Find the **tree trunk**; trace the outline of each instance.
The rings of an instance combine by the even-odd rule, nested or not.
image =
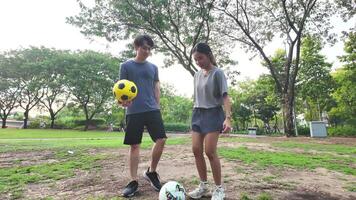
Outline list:
[[[50,128],[53,129],[54,129],[54,121],[55,119],[51,117],[51,123]]]
[[[50,128],[53,129],[54,127],[55,116],[53,112],[54,111],[50,111],[51,123],[51,124]]]
[[[274,133],[277,133],[277,130],[279,133],[278,124],[278,118],[276,113],[275,118],[274,131]]]
[[[255,110],[253,110],[254,120],[254,127],[257,127],[257,123],[256,119]]]
[[[3,118],[2,119],[2,128],[6,128],[6,117],[5,117]]]
[[[87,131],[89,126],[89,122],[87,120],[84,128],[84,131]]]
[[[318,100],[317,101],[318,111],[319,121],[322,121],[322,112],[320,108],[320,104]]]
[[[284,131],[287,137],[295,136],[294,130],[293,117],[293,97],[287,93],[283,95],[283,113],[284,121],[283,119],[284,125]]]
[[[28,125],[27,126],[28,122],[28,118],[29,112],[27,109],[24,113],[24,121],[23,128],[26,129],[27,129]]]
[[[90,123],[91,120],[88,118],[86,118],[85,127],[84,126],[84,131],[87,131],[89,127]]]

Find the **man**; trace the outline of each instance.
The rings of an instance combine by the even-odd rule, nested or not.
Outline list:
[[[137,173],[139,161],[139,153],[144,127],[146,126],[151,138],[155,143],[152,149],[151,161],[150,165],[143,175],[145,179],[149,181],[153,188],[157,191],[161,190],[161,185],[158,174],[156,170],[159,161],[165,144],[166,136],[162,118],[160,111],[160,87],[157,66],[151,63],[146,60],[149,55],[154,45],[153,40],[147,35],[140,35],[134,39],[134,46],[136,53],[135,58],[127,61],[121,65],[120,74],[120,79],[126,79],[135,83],[138,90],[137,97],[132,101],[125,101],[121,103],[122,106],[127,107],[126,114],[126,126],[124,144],[130,145],[129,158],[129,167],[131,180],[123,190],[123,197],[132,197],[138,190],[138,180]]]

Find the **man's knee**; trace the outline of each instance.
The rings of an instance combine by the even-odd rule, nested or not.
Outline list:
[[[168,138],[160,138],[155,141],[156,144],[160,144],[164,145],[167,139]]]

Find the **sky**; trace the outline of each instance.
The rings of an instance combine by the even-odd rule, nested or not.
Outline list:
[[[78,50],[88,49],[112,54],[117,57],[124,48],[127,42],[123,42],[109,43],[103,39],[98,38],[91,40],[85,37],[78,28],[66,23],[66,17],[78,14],[80,10],[76,0],[0,0],[0,51],[5,51],[20,48],[26,48],[30,46],[44,46],[48,48]],[[177,89],[177,94],[189,97],[193,94],[193,80],[190,74],[180,66],[174,66],[167,68],[163,68],[163,59],[162,54],[156,53],[147,59],[156,64],[159,68],[159,74],[161,82],[173,85]],[[252,56],[247,54],[237,46],[232,52],[231,57],[238,61],[237,70],[241,73],[237,80],[255,79],[263,73],[268,73],[267,69],[261,66],[261,60],[257,57],[252,60],[248,59]],[[333,68],[337,68],[340,64],[337,59],[338,56],[343,54],[343,43],[340,42],[332,47],[326,46],[322,52],[326,57],[328,62],[334,63]],[[334,18],[335,32],[340,34],[342,30],[346,30],[356,24],[355,20],[351,20],[346,24],[339,20]],[[279,47],[277,42],[270,44],[267,51],[271,55]]]

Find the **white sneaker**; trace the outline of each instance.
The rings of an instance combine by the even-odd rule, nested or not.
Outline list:
[[[200,183],[198,188],[197,188],[191,192],[187,194],[189,195],[188,196],[192,198],[193,199],[199,199],[203,197],[203,196],[207,196],[209,193],[209,191],[208,184]]]
[[[221,187],[216,187],[214,191],[213,192],[211,200],[223,200],[225,197],[224,189]]]

